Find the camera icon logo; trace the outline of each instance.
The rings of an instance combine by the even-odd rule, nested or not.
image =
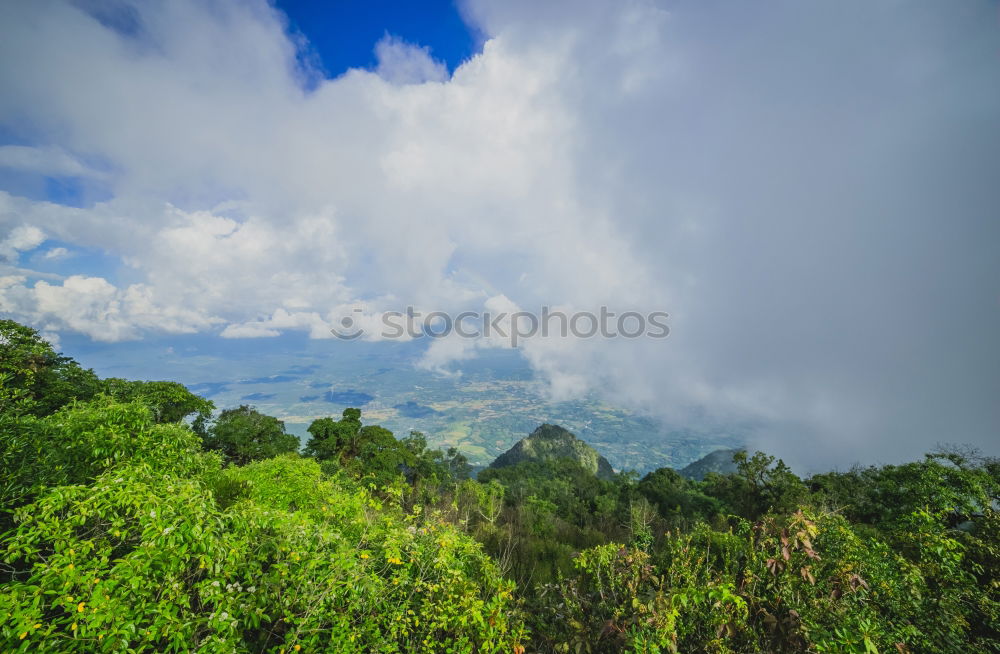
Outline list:
[[[364,334],[364,330],[360,327],[356,326],[356,322],[354,317],[347,315],[339,320],[340,328],[333,326],[330,330],[336,337],[342,340],[352,340],[356,339]],[[362,313],[362,308],[354,308],[352,313]]]

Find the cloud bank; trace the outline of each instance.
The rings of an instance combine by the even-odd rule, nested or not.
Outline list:
[[[379,66],[325,79],[312,70],[280,12],[264,2],[4,3],[0,11],[0,123],[11,142],[0,146],[0,167],[21,176],[72,181],[80,191],[74,206],[8,189],[0,195],[0,310],[53,333],[70,330],[111,342],[152,333],[209,332],[232,338],[269,337],[292,329],[327,338],[329,325],[359,305],[371,314],[410,306],[449,311],[500,305],[671,312],[671,337],[665,341],[533,339],[522,351],[557,398],[593,392],[677,424],[734,425],[792,461],[826,464],[914,456],[939,441],[971,442],[995,450],[1000,423],[1000,220],[1000,37],[995,3],[875,2],[797,3],[469,2],[463,12],[487,38],[481,52],[449,74],[427,49],[388,37],[374,46]],[[53,280],[51,270],[16,268],[35,247],[72,264],[75,250],[99,251],[121,263],[114,275],[81,269]],[[442,369],[490,343],[435,343],[424,364]]]

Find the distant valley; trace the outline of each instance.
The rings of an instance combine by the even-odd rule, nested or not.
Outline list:
[[[278,338],[255,343],[238,341],[208,347],[196,339],[177,338],[154,358],[143,345],[133,358],[138,365],[112,364],[100,345],[85,344],[67,349],[102,375],[180,381],[196,393],[213,400],[220,409],[248,403],[283,420],[288,430],[302,438],[310,422],[321,416],[339,416],[345,407],[360,407],[365,424],[381,424],[400,436],[414,430],[423,432],[433,447],[458,447],[475,466],[484,466],[545,422],[561,425],[595,448],[617,470],[632,469],[642,473],[664,466],[680,468],[715,450],[743,447],[743,435],[734,431],[693,429],[685,425],[664,425],[658,420],[607,404],[595,397],[563,402],[549,402],[524,359],[514,350],[483,350],[476,359],[463,362],[456,374],[447,375],[416,367],[424,344],[311,341],[288,343]],[[129,344],[116,344],[119,352]]]

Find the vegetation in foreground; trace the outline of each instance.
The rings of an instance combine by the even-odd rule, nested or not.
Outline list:
[[[736,453],[734,474],[708,473],[698,482],[665,467],[644,476],[596,474],[596,456],[573,441],[568,449],[527,447],[471,480],[462,454],[429,449],[420,433],[400,439],[377,425],[364,425],[358,409],[313,422],[303,454],[279,421],[245,405],[222,412],[176,383],[103,379],[56,353],[31,328],[0,320],[0,647],[5,651],[94,652],[414,652],[1000,652],[997,501],[1000,462],[973,453],[943,450],[906,465],[859,468],[801,479],[769,455]],[[554,426],[544,432],[565,438]]]

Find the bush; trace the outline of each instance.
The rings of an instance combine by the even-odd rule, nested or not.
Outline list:
[[[476,543],[446,524],[420,528],[352,483],[323,479],[317,462],[290,456],[193,476],[137,457],[104,471],[93,484],[55,487],[17,512],[18,526],[4,541],[5,561],[19,571],[0,596],[0,613],[7,616],[0,633],[5,650],[37,648],[59,651],[297,651],[392,652],[436,650],[489,652],[511,651],[524,635],[512,602],[513,585],[502,580],[494,564]],[[191,435],[175,431],[176,449],[191,446]],[[220,488],[235,489],[222,504],[215,498]]]

